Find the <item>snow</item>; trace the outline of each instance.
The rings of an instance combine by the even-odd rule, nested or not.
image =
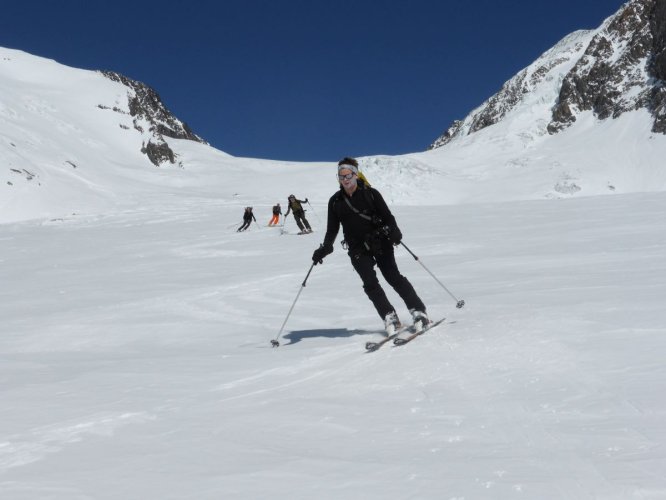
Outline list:
[[[362,159],[364,173],[389,201],[409,247],[466,307],[456,310],[455,302],[401,246],[396,249],[398,263],[436,319],[446,317],[445,323],[405,347],[386,346],[368,355],[362,346],[382,328],[340,244],[301,286],[325,230],[326,202],[337,187],[332,163],[291,163],[231,157],[206,145],[169,139],[181,165],[154,168],[140,153],[140,133],[118,127],[118,115],[95,107],[121,94],[113,81],[0,48],[0,157],[6,167],[0,171],[0,318],[0,497],[14,500],[129,499],[494,499],[666,499],[666,335],[666,262],[664,136],[651,134],[649,117],[639,111],[601,122],[586,115],[560,134],[524,141],[516,120],[530,121],[524,114],[428,153]],[[282,229],[265,227],[273,204],[292,194],[310,200],[307,215],[316,233],[298,237],[291,217]],[[80,75],[82,99],[73,99],[54,82],[74,77]],[[259,224],[237,234],[245,205],[252,205]],[[59,78],[39,89],[25,76],[41,71]],[[270,347],[300,291],[277,348]],[[409,317],[403,303],[387,288],[400,317]],[[10,169],[33,171],[32,181]]]
[[[254,226],[248,233],[234,233],[237,211],[217,204],[55,221],[1,225],[3,334],[0,338],[2,397],[0,448],[0,491],[2,498],[360,498],[658,498],[666,493],[665,417],[666,368],[663,364],[666,280],[666,246],[662,219],[666,198],[661,193],[466,206],[394,207],[408,245],[466,305],[462,310],[402,248],[397,250],[400,267],[417,288],[433,317],[447,316],[446,323],[408,346],[364,354],[363,345],[381,325],[340,247],[313,271],[289,319],[279,349],[269,347],[300,288],[322,228],[312,236],[280,235],[280,229]],[[408,317],[403,304],[390,293],[401,317]]]

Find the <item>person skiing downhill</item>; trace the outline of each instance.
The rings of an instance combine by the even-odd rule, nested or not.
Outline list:
[[[425,306],[408,280],[399,271],[395,259],[393,246],[401,243],[402,235],[395,219],[379,191],[359,180],[358,164],[357,159],[346,157],[338,162],[338,180],[341,188],[330,198],[328,205],[327,228],[323,243],[313,252],[312,259],[315,264],[322,263],[324,258],[334,251],[333,244],[342,224],[344,240],[352,265],[361,278],[364,290],[384,323],[385,332],[382,337],[394,335],[402,326],[395,310],[389,301],[379,282],[374,267],[377,266],[386,280],[404,301],[412,316],[416,328],[424,328],[429,322]],[[404,330],[397,338],[409,336],[410,332]]]
[[[279,219],[280,215],[282,215],[281,207],[279,203],[277,203],[272,209],[272,218],[269,223],[268,226],[278,225],[279,223]]]
[[[256,223],[256,219],[252,211],[254,209],[251,207],[245,207],[245,210],[243,216],[243,223],[237,230],[237,232],[241,232],[244,231],[249,228],[250,225],[253,219]]]
[[[293,211],[293,215],[299,228],[301,232],[298,234],[306,234],[312,232],[311,226],[305,217],[305,211],[302,206],[302,203],[308,203],[308,199],[302,200],[297,199],[292,193],[288,198],[288,209],[285,215],[285,220],[289,213]]]

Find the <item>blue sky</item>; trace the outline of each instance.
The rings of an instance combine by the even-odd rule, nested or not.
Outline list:
[[[3,2],[0,20],[0,46],[22,50],[79,68],[113,70],[156,88],[168,108],[213,146],[235,156],[304,161],[332,161],[347,155],[398,154],[422,151],[456,119],[460,119],[498,90],[503,83],[566,35],[578,29],[594,29],[625,3],[618,0],[583,2],[579,0],[448,1],[420,0],[392,1],[346,0],[242,0],[145,2],[88,0],[37,1]]]

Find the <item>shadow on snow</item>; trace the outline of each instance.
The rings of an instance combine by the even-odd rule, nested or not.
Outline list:
[[[307,330],[293,331],[283,336],[283,339],[289,340],[289,345],[299,342],[302,340],[320,337],[327,338],[344,338],[359,335],[368,335],[377,333],[377,331],[353,329],[355,330],[343,329],[317,329],[315,330]]]

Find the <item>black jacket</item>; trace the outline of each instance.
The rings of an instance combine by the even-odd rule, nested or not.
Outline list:
[[[397,230],[397,224],[394,217],[380,193],[375,189],[359,182],[354,193],[349,197],[342,187],[329,200],[328,209],[327,229],[323,244],[329,253],[333,251],[333,244],[338,233],[340,225],[342,225],[344,238],[351,253],[360,248],[371,234],[381,227],[388,226],[388,233]],[[348,198],[353,207],[360,212],[371,217],[376,216],[374,221],[369,220],[354,212],[346,202],[344,198]]]

